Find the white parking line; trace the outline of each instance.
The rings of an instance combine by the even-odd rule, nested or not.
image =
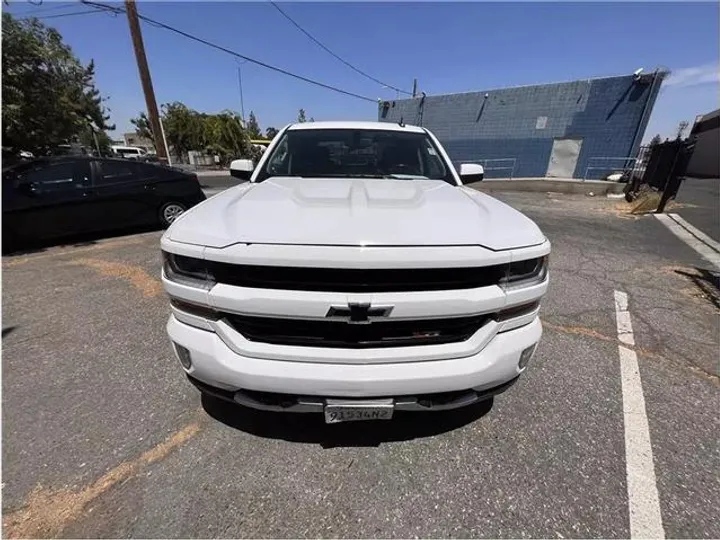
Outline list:
[[[720,269],[720,244],[676,214],[654,214],[657,219],[667,227],[672,232],[697,252],[702,257],[711,263],[718,269]]]
[[[686,229],[704,243],[711,247],[716,251],[720,252],[720,242],[715,241],[709,236],[688,222],[679,215],[674,213],[670,213],[669,216],[680,225]]]
[[[660,510],[649,429],[641,380],[635,351],[623,345],[619,345],[625,438],[626,469],[631,538],[664,538],[664,532]],[[633,346],[635,342],[629,310],[627,293],[620,291],[614,291],[618,338],[622,343]]]

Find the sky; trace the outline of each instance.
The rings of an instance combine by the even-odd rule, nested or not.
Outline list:
[[[678,123],[720,107],[719,3],[610,3],[366,2],[285,2],[278,5],[303,28],[344,60],[384,83],[410,92],[415,77],[420,90],[430,95],[627,74],[641,68],[666,67],[672,72],[660,91],[644,140],[653,136],[674,137]],[[177,101],[202,112],[241,111],[238,66],[241,73],[245,117],[253,110],[262,128],[280,127],[295,120],[300,107],[316,120],[377,120],[377,103],[336,93],[271,71],[161,29],[143,23],[142,31],[158,104]],[[377,100],[397,98],[397,92],[364,77],[325,52],[278,12],[269,1],[245,2],[138,2],[139,13],[265,63]],[[17,16],[35,15],[57,29],[83,62],[95,61],[97,86],[105,97],[118,133],[134,130],[129,120],[146,109],[126,17],[103,13],[56,16],[92,10],[80,4],[35,0],[12,0],[3,9]]]

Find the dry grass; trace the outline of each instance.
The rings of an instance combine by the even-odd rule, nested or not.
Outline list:
[[[634,204],[630,211],[633,214],[640,214],[654,212],[657,208],[661,198],[661,193],[657,192],[645,192],[640,194],[638,198],[634,202]]]
[[[71,264],[76,264],[89,267],[106,277],[120,278],[128,282],[142,293],[146,297],[155,297],[163,293],[161,280],[151,275],[141,267],[117,262],[112,262],[98,259],[82,258],[71,262]]]
[[[602,213],[609,214],[622,219],[633,219],[631,220],[639,219],[639,216],[631,214],[631,205],[623,200],[612,203],[614,204],[606,204],[596,208],[596,210]]]
[[[543,320],[542,324],[544,328],[568,334],[581,335],[593,338],[601,341],[612,342],[633,350],[638,354],[653,358],[665,358],[655,351],[641,347],[629,345],[619,340],[617,336],[608,336],[588,327],[557,325]]]
[[[585,327],[560,325],[554,324],[543,320],[542,323],[543,327],[559,332],[570,334],[581,335],[608,342],[619,342],[618,337],[609,336],[601,333],[593,329]]]
[[[80,517],[89,503],[116,485],[134,476],[143,468],[166,457],[174,450],[194,436],[200,431],[200,424],[195,421],[132,461],[123,462],[90,485],[78,491],[64,490],[52,491],[39,486],[31,493],[25,506],[6,515],[3,521],[4,538],[48,538],[58,536],[66,526]]]
[[[609,336],[587,327],[559,325],[542,320],[543,328],[562,333],[574,335],[581,335],[602,341],[616,343],[634,351],[639,355],[653,359],[668,361],[670,360],[656,351],[641,347],[629,345],[620,341],[616,336]],[[716,374],[708,372],[697,366],[682,363],[683,366],[711,381],[715,385],[720,386],[720,377]]]

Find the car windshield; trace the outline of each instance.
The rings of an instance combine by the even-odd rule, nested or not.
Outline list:
[[[292,129],[285,132],[260,171],[256,181],[262,181],[273,176],[310,177],[314,178],[333,177],[387,178],[402,180],[425,179],[439,179],[455,184],[451,171],[439,154],[437,147],[426,133],[387,130],[353,129]]]

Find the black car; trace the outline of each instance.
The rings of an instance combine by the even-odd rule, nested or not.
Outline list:
[[[173,167],[120,159],[108,159],[85,156],[66,156],[40,159],[18,164],[3,170],[2,203],[3,220],[2,225],[3,250],[8,252],[27,240],[47,239],[77,234],[155,224],[166,227],[185,210],[206,199],[196,175]]]

